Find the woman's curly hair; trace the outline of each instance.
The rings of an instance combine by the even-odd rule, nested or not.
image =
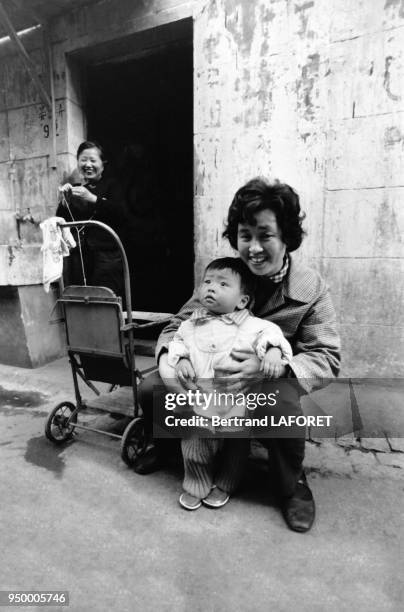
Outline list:
[[[257,223],[253,215],[265,209],[272,210],[276,217],[277,223],[281,231],[281,237],[290,253],[300,246],[305,233],[301,225],[306,215],[301,210],[298,194],[288,185],[277,180],[272,183],[261,177],[256,177],[249,181],[236,192],[229,209],[226,229],[223,233],[223,237],[227,238],[233,248],[237,250],[238,223],[246,223],[253,226]]]

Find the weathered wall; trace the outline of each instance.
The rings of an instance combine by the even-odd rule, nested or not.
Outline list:
[[[57,171],[52,170],[52,130],[51,117],[25,69],[20,57],[16,55],[13,47],[6,43],[0,49],[0,127],[1,131],[0,146],[0,250],[1,261],[8,260],[8,266],[0,266],[0,285],[37,284],[40,280],[40,260],[39,245],[41,241],[39,222],[54,213],[57,196],[57,185],[73,165],[77,138],[85,134],[82,114],[77,118],[75,90],[71,85],[71,72],[65,58],[63,46],[57,44],[53,46],[57,125]],[[49,90],[49,73],[46,55],[41,35],[37,31],[23,40],[45,86]],[[26,218],[17,226],[16,214]],[[71,127],[74,123],[75,138],[71,137]]]
[[[39,285],[24,285],[19,287],[9,286],[0,288],[0,310],[1,314],[0,329],[0,363],[11,365],[18,365],[22,367],[37,367],[53,359],[60,357],[63,352],[62,331],[60,324],[49,325],[50,313],[56,299],[53,288],[47,295]],[[53,318],[57,317],[59,313],[55,312]]]
[[[309,233],[300,253],[323,272],[330,285],[337,310],[344,347],[343,373],[352,376],[396,376],[403,372],[403,247],[404,211],[401,201],[404,195],[404,77],[403,64],[404,4],[396,0],[357,0],[309,1],[211,0],[195,15],[195,145],[197,254],[200,261],[225,251],[220,235],[221,223],[235,190],[246,180],[258,174],[276,177],[293,185],[300,193],[303,207],[307,214],[306,227]]]
[[[15,218],[16,211],[26,216],[29,208],[35,223],[54,213],[57,196],[57,185],[67,177],[75,167],[75,155],[78,145],[86,135],[85,115],[83,109],[83,99],[80,83],[80,70],[69,53],[117,40],[141,31],[192,16],[192,3],[179,0],[151,0],[135,3],[130,0],[103,0],[98,3],[70,13],[50,23],[57,116],[57,174],[51,170],[52,128],[50,117],[12,44],[7,42],[0,45],[0,261],[12,262],[7,266],[0,265],[0,285],[38,283],[39,246],[41,236],[38,224],[25,221],[20,225],[18,234]],[[22,38],[45,86],[49,91],[49,73],[46,54],[40,29]],[[28,244],[37,245],[28,258],[23,249]]]
[[[403,207],[399,205],[403,192],[404,95],[403,48],[404,7],[401,0],[245,0],[153,0],[134,3],[129,0],[106,0],[57,19],[52,25],[56,90],[60,110],[58,143],[59,177],[74,167],[74,150],[85,132],[85,116],[73,62],[66,60],[66,53],[106,43],[152,27],[194,15],[195,110],[195,240],[197,277],[205,260],[229,250],[220,237],[227,208],[236,189],[248,178],[261,173],[289,182],[299,191],[306,214],[308,235],[300,254],[321,270],[330,284],[338,314],[344,346],[344,373],[348,375],[401,375],[403,363],[402,338]],[[9,283],[38,282],[32,265],[32,272],[17,258],[24,249],[9,249],[18,240],[12,210],[29,206],[35,218],[52,209],[54,200],[45,130],[48,119],[40,115],[40,102],[17,58],[10,55],[0,63],[0,242],[6,246],[0,265],[0,276]],[[37,34],[29,43],[41,72],[46,69]],[[23,245],[37,241],[39,232],[25,223]],[[12,273],[13,266],[19,266],[19,272]]]
[[[55,296],[44,294],[41,284],[41,234],[38,223],[54,213],[57,200],[57,185],[65,181],[76,165],[75,153],[78,145],[86,136],[86,123],[80,79],[80,70],[70,53],[78,50],[124,37],[143,30],[187,17],[192,15],[191,3],[174,0],[157,0],[141,2],[107,0],[56,20],[50,25],[57,115],[57,171],[52,170],[52,131],[51,118],[13,46],[8,42],[0,43],[0,287],[11,288],[0,294],[0,345],[4,362],[27,366],[36,366],[61,354],[63,345],[60,326],[48,327],[48,316]],[[36,66],[38,73],[49,92],[49,73],[45,48],[40,29],[22,38],[23,42]],[[16,216],[26,217],[20,224],[16,224]],[[10,329],[16,332],[10,336]]]

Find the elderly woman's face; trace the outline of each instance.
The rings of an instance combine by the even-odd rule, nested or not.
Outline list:
[[[278,272],[282,267],[286,250],[286,246],[282,239],[281,233],[277,223],[275,214],[269,208],[255,213],[254,218],[257,224],[251,225],[244,223],[238,224],[237,247],[238,251],[241,258],[247,265],[252,273],[258,276],[270,276]]]
[[[78,169],[80,173],[86,181],[97,181],[101,178],[104,167],[104,164],[101,158],[100,153],[98,149],[94,147],[95,148],[84,149],[80,154],[78,158]]]

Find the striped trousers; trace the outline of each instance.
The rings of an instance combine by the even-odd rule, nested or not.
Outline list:
[[[236,489],[242,477],[249,451],[250,439],[230,439],[189,437],[181,441],[181,446],[184,464],[184,473],[183,490],[201,499],[207,496],[214,485],[230,494]]]

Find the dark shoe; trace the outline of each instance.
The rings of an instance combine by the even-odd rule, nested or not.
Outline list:
[[[301,533],[307,532],[312,527],[315,516],[315,505],[313,496],[304,476],[298,483],[294,494],[290,497],[284,499],[281,507],[284,518],[289,528],[294,531]]]
[[[138,474],[144,475],[152,473],[160,469],[161,467],[161,461],[158,453],[155,446],[150,446],[146,451],[146,452],[135,459],[133,467],[134,471]]]

